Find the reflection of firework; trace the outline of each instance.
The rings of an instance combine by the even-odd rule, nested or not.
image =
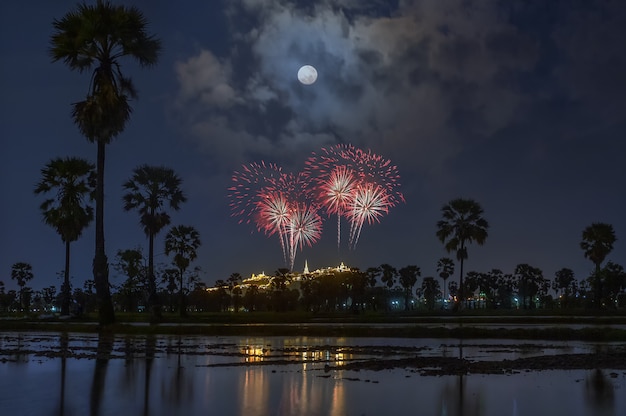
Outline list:
[[[276,164],[254,163],[243,166],[243,170],[234,173],[232,179],[236,184],[229,188],[230,205],[234,216],[242,216],[241,222],[254,222],[258,230],[269,236],[278,234],[286,263],[293,269],[296,251],[306,245],[310,246],[318,241],[321,235],[322,221],[317,208],[323,208],[327,215],[337,215],[338,227],[337,241],[340,246],[340,225],[342,216],[350,222],[349,247],[355,249],[364,223],[372,224],[388,213],[389,209],[405,199],[399,191],[399,177],[396,166],[391,165],[390,161],[369,151],[364,151],[349,145],[337,145],[323,150],[319,155],[313,154],[306,162],[305,171],[297,174],[285,173]]]

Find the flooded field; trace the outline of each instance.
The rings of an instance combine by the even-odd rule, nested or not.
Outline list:
[[[119,336],[76,333],[34,333],[8,332],[0,335],[0,409],[7,415],[169,415],[177,414],[262,415],[384,415],[399,413],[427,415],[626,415],[626,345],[615,343],[491,340],[422,339],[390,338],[191,336]]]

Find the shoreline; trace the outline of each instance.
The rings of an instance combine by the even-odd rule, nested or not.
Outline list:
[[[486,339],[551,340],[571,340],[609,342],[626,342],[626,317],[550,317],[540,318],[518,317],[425,317],[407,319],[373,320],[364,320],[328,318],[312,319],[287,322],[277,322],[277,316],[270,319],[219,321],[197,320],[189,319],[182,321],[166,320],[158,325],[142,321],[129,321],[116,323],[101,329],[96,321],[77,319],[56,319],[44,320],[22,319],[0,319],[0,332],[46,332],[101,333],[125,335],[252,336],[311,336],[344,337],[419,338]]]

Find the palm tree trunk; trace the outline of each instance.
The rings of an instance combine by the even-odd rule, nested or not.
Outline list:
[[[601,284],[601,278],[600,276],[601,272],[600,263],[596,263],[596,267],[594,280],[595,284],[594,296],[595,300],[595,305],[594,305],[596,309],[601,309],[602,305],[601,304],[602,291]]]
[[[183,276],[184,272],[182,268],[178,271],[180,272],[179,277],[179,313],[181,317],[185,317],[187,315],[186,312],[185,301],[184,297],[183,284]]]
[[[158,323],[161,319],[161,310],[157,295],[156,288],[156,281],[154,273],[154,236],[151,231],[149,236],[148,271],[148,284],[149,294],[148,303],[150,307],[151,311],[151,323]]]
[[[69,280],[70,272],[70,241],[65,241],[66,245],[65,267],[64,274],[64,281],[62,285],[61,292],[62,297],[61,314],[63,316],[69,315],[70,311],[70,298],[71,294],[70,287],[70,278]]]
[[[460,306],[461,308],[465,305],[464,292],[463,269],[464,261],[463,257],[460,260],[460,271],[459,292],[459,296]]]
[[[96,288],[96,296],[99,313],[99,323],[103,326],[111,324],[115,321],[115,317],[110,292],[108,277],[108,261],[105,252],[104,227],[104,176],[105,154],[105,141],[97,140],[97,173],[96,196],[96,239],[95,256],[93,262],[94,283]]]

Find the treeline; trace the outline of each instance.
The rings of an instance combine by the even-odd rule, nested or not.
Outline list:
[[[512,273],[505,273],[497,269],[486,272],[469,271],[464,279],[465,299],[459,299],[460,290],[456,281],[445,283],[448,277],[441,273],[440,280],[430,276],[422,277],[418,266],[408,266],[398,269],[386,264],[362,271],[356,268],[339,270],[334,269],[308,274],[291,273],[288,269],[278,269],[274,275],[255,280],[244,279],[238,272],[208,288],[199,278],[199,268],[184,273],[182,296],[177,282],[179,275],[177,270],[159,267],[157,273],[160,277],[157,292],[162,311],[182,314],[205,312],[306,311],[316,313],[371,311],[385,313],[397,311],[434,311],[459,308],[502,309],[550,309],[595,308],[596,284],[600,284],[601,307],[608,310],[626,306],[626,273],[621,265],[609,261],[600,271],[600,279],[594,273],[581,281],[577,280],[572,270],[565,268],[557,271],[552,278],[544,277],[542,270],[527,264],[518,264]],[[123,282],[113,287],[112,298],[117,312],[132,312],[145,311],[149,296],[147,277],[147,267],[139,249],[118,251],[116,270],[129,273]],[[54,286],[35,291],[22,284],[22,290],[5,293],[4,286],[0,283],[0,311],[25,311],[50,312],[60,309],[63,299]],[[83,287],[74,289],[72,296],[72,314],[92,313],[98,311],[93,281],[88,279]]]

